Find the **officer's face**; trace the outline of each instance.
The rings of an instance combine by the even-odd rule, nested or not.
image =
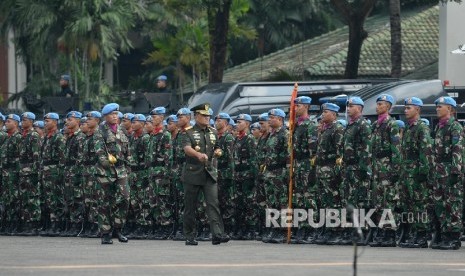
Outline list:
[[[80,126],[80,128],[83,133],[87,133],[89,129],[89,127],[87,123],[86,121],[86,123],[82,123]]]
[[[320,120],[324,123],[330,123],[336,120],[336,113],[332,111],[328,110],[323,110],[322,115],[322,119]]]
[[[377,102],[376,111],[378,115],[382,114],[386,114],[389,110],[390,108],[390,104],[388,102],[384,101],[379,101]]]
[[[42,137],[44,134],[44,130],[39,127],[34,127],[34,129],[39,135],[40,136]]]
[[[166,82],[162,80],[158,80],[156,84],[158,88],[162,88],[166,87]]]
[[[145,124],[145,128],[146,132],[150,133],[152,132],[154,128],[152,122],[146,122]]]
[[[261,134],[267,133],[269,128],[269,124],[268,121],[259,121],[260,129]]]
[[[195,114],[195,119],[197,124],[202,127],[207,127],[209,125],[210,115],[205,115],[198,113]]]
[[[153,123],[154,126],[158,126],[162,124],[164,117],[164,115],[152,115]]]
[[[189,124],[190,120],[190,116],[188,115],[178,115],[177,118],[178,116],[178,121],[177,123],[178,127],[183,128],[184,128]]]
[[[5,127],[7,130],[8,131],[17,129],[19,124],[18,123],[18,122],[12,119],[7,119],[5,123]]]
[[[124,118],[122,121],[122,126],[126,129],[130,129],[131,127],[131,120]]]
[[[114,125],[114,124],[118,124],[119,119],[118,118],[118,112],[116,111],[114,111],[110,113],[105,116],[105,119],[107,123]]]
[[[451,106],[444,104],[438,104],[436,107],[437,116],[439,119],[447,117],[451,115],[451,110],[452,110]]]
[[[227,123],[226,125],[226,121],[225,119],[217,118],[215,120],[215,126],[217,130],[222,130],[225,126],[226,128]]]
[[[45,128],[47,131],[52,130],[57,126],[57,121],[53,119],[45,119],[44,123],[45,127]]]
[[[88,117],[87,122],[88,127],[92,129],[96,128],[98,125],[100,121],[99,120],[99,119],[91,117]]]
[[[68,117],[70,118],[66,118],[66,125],[68,129],[73,129],[78,127],[79,125],[80,120],[76,118],[72,117]]]
[[[33,121],[27,118],[23,117],[22,118],[22,125],[23,129],[28,129],[32,127],[33,125]]]
[[[362,108],[360,105],[350,104],[348,104],[347,109],[347,114],[351,117],[357,116],[361,114]]]
[[[304,115],[308,110],[308,105],[302,104],[298,104],[294,105],[296,106],[296,114],[298,117]]]
[[[269,123],[270,127],[274,128],[275,129],[281,127],[283,123],[283,119],[281,117],[273,115],[270,115],[269,118]]]
[[[140,121],[133,121],[132,124],[132,129],[136,131],[137,131],[142,128],[143,125],[142,124]]]
[[[409,120],[415,118],[418,114],[419,116],[420,109],[419,107],[411,105],[406,105],[404,109],[405,118]]]
[[[168,123],[167,130],[168,128],[168,131],[172,132],[176,130],[177,126],[177,123],[170,120]]]
[[[252,134],[255,138],[259,138],[261,135],[260,129],[256,128],[252,129]]]
[[[249,123],[247,121],[243,120],[237,120],[236,125],[237,131],[240,132],[244,131],[249,128]]]

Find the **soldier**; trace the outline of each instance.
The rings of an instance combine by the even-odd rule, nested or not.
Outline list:
[[[2,182],[4,189],[2,196],[2,201],[5,206],[4,217],[5,232],[2,234],[16,235],[20,230],[20,220],[21,216],[20,209],[21,204],[19,190],[19,172],[20,168],[19,164],[20,159],[21,137],[18,127],[21,119],[17,114],[9,114],[6,118],[5,126],[8,136],[3,144],[1,152],[2,172]]]
[[[261,241],[263,235],[268,233],[268,231],[265,231],[265,212],[262,211],[267,208],[266,201],[266,197],[264,183],[264,177],[263,165],[264,167],[266,153],[264,148],[266,144],[267,140],[269,136],[269,126],[268,119],[269,121],[268,113],[262,113],[258,118],[258,122],[260,126],[260,130],[261,136],[257,142],[256,159],[256,168],[257,173],[256,182],[256,196],[255,200],[257,204],[258,212],[257,210],[258,222],[258,232],[256,235],[256,240]]]
[[[254,141],[256,145],[261,135],[260,128],[260,126],[258,122],[254,122],[256,123],[251,124],[250,129],[251,133],[254,138]]]
[[[131,137],[133,131],[132,128],[132,119],[134,118],[134,114],[132,113],[125,113],[122,118],[121,121],[121,123],[122,129],[125,135],[129,138]]]
[[[317,210],[317,200],[319,193],[315,175],[315,162],[311,163],[310,160],[314,160],[316,156],[318,137],[317,124],[310,120],[308,112],[311,102],[311,98],[306,96],[301,96],[294,100],[295,105],[296,121],[293,135],[294,165],[294,182],[293,199],[295,208]],[[292,243],[311,243],[313,237],[310,233],[310,228],[307,222],[301,222]]]
[[[238,133],[234,142],[234,182],[236,189],[236,228],[235,239],[239,239],[250,240],[255,239],[257,212],[255,197],[256,191],[255,187],[256,165],[256,161],[255,144],[253,136],[249,133],[249,129],[252,119],[250,115],[246,114],[239,114],[236,120],[237,129]]]
[[[343,169],[342,169],[344,193],[343,206],[350,205],[355,206],[355,208],[364,208],[366,209],[370,207],[370,181],[372,172],[371,128],[367,121],[362,115],[364,104],[363,100],[359,97],[350,97],[347,102],[347,106],[348,124],[345,130],[343,141]],[[346,243],[350,242],[349,238],[349,234],[350,229],[347,229],[341,243]],[[352,217],[347,219],[352,222]]]
[[[41,173],[41,189],[43,198],[44,208],[47,212],[50,224],[46,223],[46,228],[39,234],[42,236],[56,236],[60,233],[60,229],[62,226],[64,215],[64,207],[62,199],[64,190],[63,177],[63,172],[65,161],[65,139],[58,129],[58,125],[59,115],[55,113],[47,113],[44,117],[46,135],[44,139],[40,154],[42,175]]]
[[[195,240],[196,232],[196,227],[195,216],[200,192],[202,192],[205,198],[208,218],[210,223],[210,229],[213,235],[211,243],[215,245],[229,241],[229,236],[224,234],[221,228],[222,222],[218,201],[217,172],[215,165],[215,159],[222,154],[221,150],[218,145],[217,135],[215,130],[208,126],[210,117],[209,108],[209,104],[201,104],[190,109],[195,113],[195,125],[182,133],[182,143],[186,158],[182,173],[182,179],[184,187],[185,198],[184,203],[185,208],[184,213],[184,234],[186,238],[186,245],[196,245],[199,243]]]
[[[399,129],[399,134],[402,141],[403,134],[405,130],[405,123],[401,120],[396,120],[396,123]]]
[[[5,202],[3,202],[3,194],[7,192],[3,184],[2,179],[2,173],[1,175],[2,169],[2,162],[0,162],[0,233],[3,233],[5,230],[5,225],[6,221],[4,220],[5,218],[4,216],[6,211],[5,208]],[[4,143],[7,138],[7,134],[3,129],[5,118],[0,112],[0,152],[2,149],[2,147]]]
[[[185,240],[182,227],[183,223],[184,201],[184,190],[183,185],[181,179],[182,168],[184,165],[186,159],[182,144],[182,140],[183,134],[190,125],[189,123],[191,119],[191,111],[187,108],[182,108],[178,110],[176,115],[178,120],[177,125],[179,131],[176,136],[172,136],[173,142],[173,156],[172,179],[172,185],[175,192],[175,207],[176,213],[174,217],[176,218],[175,225],[176,233],[173,240]]]
[[[165,121],[167,125],[167,128],[166,128],[170,133],[172,140],[172,142],[177,135],[178,131],[177,123],[178,121],[177,115],[169,115]]]
[[[129,142],[118,123],[118,115],[119,105],[115,103],[111,103],[104,106],[102,113],[105,119],[105,124],[100,126],[96,143],[95,150],[99,160],[96,167],[97,182],[99,186],[98,195],[98,222],[101,235],[101,244],[112,244],[112,232],[117,237],[119,242],[128,242],[128,239],[122,234],[121,230],[125,224],[128,209],[130,192],[127,179],[128,177],[128,171],[126,167],[131,161],[131,157],[129,147]]]
[[[153,233],[152,238],[157,239],[166,239],[171,236],[173,229],[173,205],[170,199],[171,185],[169,177],[171,171],[172,153],[171,134],[163,128],[163,123],[166,110],[164,107],[155,107],[150,114],[152,116],[154,129],[150,135],[150,140],[148,161],[149,167],[148,175],[153,193],[151,193],[150,206],[152,211],[153,227]]]
[[[40,138],[41,138],[41,141],[44,137],[44,121],[35,121],[33,125],[34,130],[38,133]]]
[[[222,155],[218,157],[218,197],[224,226],[223,231],[226,233],[231,233],[236,225],[235,221],[236,209],[235,205],[236,195],[233,179],[234,165],[234,158],[233,154],[234,138],[228,130],[228,128],[230,117],[228,113],[219,113],[215,118],[215,125],[218,132],[218,145],[222,151]]]
[[[70,111],[66,117],[66,125],[68,132],[68,136],[66,140],[65,155],[64,180],[64,198],[65,216],[64,220],[67,224],[64,232],[62,232],[60,236],[76,236],[81,232],[83,223],[84,212],[82,173],[83,169],[82,162],[82,153],[85,136],[80,129],[80,120],[82,117],[82,113],[75,111]]]
[[[463,148],[461,132],[462,128],[457,120],[451,115],[454,111],[456,107],[456,101],[450,97],[441,97],[435,101],[437,114],[439,121],[435,128],[435,134],[433,152],[435,164],[434,173],[433,199],[436,217],[433,221],[436,233],[431,244],[432,249],[455,250],[461,247],[460,234],[462,230],[462,213],[463,187],[461,183],[462,173],[462,158]]]
[[[96,133],[102,116],[100,112],[96,111],[91,111],[86,114],[86,119],[83,124],[84,128],[81,128],[83,132],[86,136],[83,145],[82,159],[83,167],[83,174],[82,172],[83,180],[84,212],[84,225],[81,237],[85,237],[96,238],[98,235],[98,223],[97,200],[97,183],[95,177],[96,172],[95,167],[98,162],[98,157],[95,150],[96,141],[97,137]]]
[[[315,162],[316,166],[316,176],[319,190],[321,191],[321,201],[320,209],[328,209],[332,208],[339,209],[346,208],[343,204],[342,197],[343,187],[341,181],[341,168],[344,128],[337,120],[338,112],[340,108],[338,105],[331,103],[326,103],[322,105],[322,115],[320,131]],[[339,244],[343,244],[342,234],[343,228],[326,228],[323,234],[315,242],[321,244],[328,244],[332,245]]]
[[[381,94],[377,99],[376,111],[378,115],[378,120],[373,123],[372,132],[372,149],[373,161],[372,202],[376,210],[374,223],[379,223],[383,209],[389,209],[393,212],[396,223],[400,222],[399,215],[396,211],[399,204],[399,200],[398,185],[401,162],[400,146],[401,142],[400,131],[395,119],[389,115],[389,111],[395,102],[394,98],[390,95],[386,94]],[[376,229],[372,241],[368,244],[373,247],[381,246],[386,247],[396,247],[396,225],[384,225],[384,227]]]
[[[413,97],[404,99],[405,109],[404,113],[408,123],[403,136],[401,148],[402,158],[400,189],[401,201],[401,210],[412,213],[414,218],[420,218],[425,211],[425,206],[430,205],[431,190],[427,182],[428,175],[433,166],[432,151],[432,142],[429,129],[420,118],[421,107],[423,106],[422,100],[416,97]],[[428,247],[427,239],[428,237],[428,223],[425,221],[418,221],[406,222],[404,229],[404,235],[398,246],[405,248],[424,248]]]
[[[40,188],[38,184],[38,177],[40,156],[40,138],[38,133],[33,130],[33,124],[36,116],[30,112],[26,112],[21,115],[22,119],[22,137],[20,154],[19,188],[22,215],[21,216],[23,231],[20,235],[30,236],[37,235],[41,218],[40,195]]]
[[[268,113],[269,116],[270,134],[263,149],[265,154],[263,163],[261,169],[263,173],[265,192],[266,193],[267,207],[278,210],[287,209],[288,191],[288,176],[289,158],[288,145],[287,147],[289,133],[284,125],[285,114],[283,110],[275,108],[277,109],[271,109]],[[262,242],[281,243],[285,241],[285,235],[283,229],[273,229],[267,237],[262,237]]]

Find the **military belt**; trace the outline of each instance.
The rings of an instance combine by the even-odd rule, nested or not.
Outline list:
[[[336,159],[318,159],[317,157],[317,162],[315,163],[319,166],[324,166],[335,165],[336,161]]]
[[[375,156],[377,157],[375,158],[382,158],[391,157],[392,153],[390,150],[383,150],[385,151],[381,151],[377,152]]]

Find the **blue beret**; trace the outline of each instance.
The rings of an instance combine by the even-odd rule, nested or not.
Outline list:
[[[250,115],[248,114],[239,114],[237,118],[236,117],[236,121],[239,120],[244,120],[250,122],[252,122],[252,119]]]
[[[183,115],[191,115],[191,110],[187,108],[182,108],[178,110],[176,115],[178,116]]]
[[[337,122],[341,124],[344,128],[347,126],[347,121],[343,119],[338,119]]]
[[[61,77],[62,80],[70,81],[70,79],[71,79],[69,74],[65,74],[61,75]]]
[[[90,111],[92,112],[88,112],[86,115],[86,117],[91,118],[101,118],[102,116],[103,115],[99,112],[97,111]]]
[[[82,113],[81,113],[77,111],[72,111],[68,113],[66,117],[66,118],[75,117],[73,118],[78,118],[78,119],[82,118]]]
[[[258,122],[254,122],[256,123],[251,124],[250,129],[260,129],[260,124]]]
[[[271,109],[268,113],[268,115],[278,116],[284,118],[286,117],[285,112],[282,110],[278,108],[274,108],[276,109]]]
[[[416,97],[410,97],[412,98],[407,98],[404,100],[404,104],[407,105],[413,105],[422,107],[423,105],[423,103],[421,99]]]
[[[363,101],[360,97],[354,96],[355,97],[350,97],[347,101],[347,105],[350,104],[359,105],[364,106],[364,102]]]
[[[153,122],[153,118],[150,116],[146,116],[146,122]]]
[[[190,120],[190,125],[193,126],[195,125],[195,120]]]
[[[312,99],[310,97],[306,96],[301,96],[299,97],[298,97],[294,99],[294,103],[299,104],[311,104]]]
[[[456,101],[452,98],[448,96],[444,96],[446,97],[441,97],[436,100],[435,103],[437,105],[442,104],[446,104],[454,107],[455,109],[456,105]]]
[[[209,122],[210,126],[214,126],[215,123],[213,119],[210,119]]]
[[[387,94],[381,94],[377,99],[376,101],[378,102],[379,101],[384,101],[388,102],[392,105],[396,104],[394,99],[391,95]]]
[[[171,122],[178,122],[178,119],[176,115],[169,115],[166,120],[168,124],[171,120]]]
[[[120,120],[124,118],[124,116],[122,112],[118,111],[118,117]]]
[[[339,111],[340,107],[338,105],[331,103],[326,103],[322,105],[322,109],[325,110],[329,110],[337,113]]]
[[[163,120],[163,126],[167,126],[167,124],[166,120]]]
[[[44,122],[42,121],[37,121],[33,123],[33,126],[36,127],[43,129],[44,127]]]
[[[220,113],[214,118],[217,119],[224,119],[229,121],[230,118],[229,114],[225,113]]]
[[[131,120],[132,122],[137,121],[144,122],[146,121],[146,117],[142,114],[132,114],[131,112],[132,116]]]
[[[259,121],[268,121],[269,119],[268,113],[263,113],[259,115],[258,120]]]
[[[403,129],[404,127],[405,129],[405,123],[401,120],[396,120],[396,125],[397,123],[398,127]]]
[[[18,115],[14,114],[10,114],[5,118],[7,119],[11,119],[16,121],[19,122],[21,121],[21,119]]]
[[[150,113],[150,115],[164,115],[166,112],[166,108],[164,107],[157,107],[153,109]]]
[[[126,113],[123,115],[123,119],[131,120],[133,119],[135,115],[132,113]]]
[[[167,81],[167,76],[165,75],[161,75],[157,77],[157,82],[159,80],[163,81]]]
[[[236,124],[232,118],[230,118],[229,121],[229,125],[230,125],[234,127],[236,126]]]
[[[81,124],[87,122],[88,117],[87,119],[87,117],[82,117],[80,120],[80,122]]]
[[[59,120],[59,115],[56,113],[48,113],[44,116],[44,120],[46,119],[50,119]]]
[[[430,121],[429,120],[425,118],[421,118],[420,120],[425,123],[425,125],[429,126],[430,125]]]
[[[115,111],[119,111],[119,105],[116,103],[109,103],[103,107],[102,112],[101,112],[103,116],[105,116]]]
[[[35,114],[34,114],[31,112],[24,112],[21,116],[22,118],[26,118],[31,120],[35,120],[36,118]]]
[[[4,115],[0,113],[0,119],[1,121],[5,121],[5,116]]]

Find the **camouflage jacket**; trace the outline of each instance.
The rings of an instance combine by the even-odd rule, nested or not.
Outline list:
[[[184,150],[182,144],[182,133],[186,132],[184,130],[180,130],[177,134],[172,141],[173,155],[173,171],[176,173],[180,174],[180,171],[184,163],[186,158]]]
[[[57,168],[62,169],[65,163],[65,139],[63,135],[57,130],[52,134],[49,137],[48,133],[44,138],[41,149],[41,167],[45,170],[49,170],[53,168]]]
[[[234,148],[233,153],[235,178],[253,178],[255,174],[255,168],[256,159],[254,137],[250,134],[244,134],[244,137],[237,136],[234,142]]]
[[[150,138],[148,154],[146,157],[146,162],[151,169],[158,168],[156,173],[162,175],[168,175],[171,170],[172,160],[172,148],[171,135],[167,130],[161,129],[156,132],[156,130],[150,134]]]
[[[463,149],[461,132],[462,134],[462,128],[459,122],[454,119],[456,118],[450,118],[446,124],[442,128],[438,123],[435,128],[435,133],[433,151],[435,166],[434,170],[437,178],[446,177],[451,174],[462,175],[462,155]]]
[[[316,158],[316,165],[320,167],[327,166],[334,167],[336,162],[336,159],[342,157],[343,143],[344,128],[336,121],[335,121],[322,128],[318,138],[318,142]]]
[[[38,133],[31,128],[29,131],[22,133],[22,139],[20,151],[20,175],[27,175],[36,174],[39,172],[40,162],[40,138]]]
[[[228,132],[226,132],[221,135],[219,135],[218,139],[218,144],[222,151],[222,156],[218,158],[218,170],[219,176],[223,179],[232,179],[234,170],[234,151],[233,153],[234,145],[234,138],[232,134]]]
[[[372,146],[373,168],[373,173],[377,173],[383,175],[388,178],[392,174],[399,174],[401,167],[401,157],[400,148],[401,140],[399,127],[396,122],[392,117],[388,116],[380,125],[376,120],[372,126]]]
[[[403,134],[401,147],[402,157],[402,169],[408,177],[414,177],[420,174],[428,175],[433,165],[432,144],[429,127],[419,119],[411,124],[407,124]]]
[[[269,133],[268,132],[265,136],[261,136],[259,139],[257,143],[256,152],[256,169],[260,174],[260,166],[265,165],[265,159],[266,155],[265,148],[267,141],[269,137]]]
[[[8,134],[6,139],[2,147],[1,154],[2,169],[16,171],[14,172],[19,172],[20,166],[19,168],[19,164],[21,145],[21,135],[18,130],[10,135]]]
[[[289,161],[288,141],[288,137],[289,133],[285,126],[281,126],[278,130],[272,130],[268,138],[264,147],[264,161],[267,171],[271,171],[279,169],[285,169]]]
[[[365,171],[370,174],[372,173],[372,165],[371,134],[371,129],[367,121],[362,117],[360,117],[353,122],[348,124],[345,130],[344,135],[343,142],[344,140],[343,149],[343,165],[346,170],[358,170]]]
[[[77,174],[81,174],[83,166],[82,161],[82,154],[84,147],[85,134],[79,129],[73,133],[68,135],[65,146],[65,173]]]
[[[150,140],[150,135],[144,132],[139,135],[134,132],[133,131],[133,135],[130,137],[129,142],[133,163],[131,165],[133,171],[145,170],[149,164],[148,163],[149,150]]]
[[[105,123],[99,127],[99,131],[94,134],[96,136],[95,151],[98,157],[98,163],[96,167],[96,175],[100,177],[106,177],[113,181],[117,179],[126,178],[128,177],[128,171],[126,166],[132,162],[131,153],[129,149],[129,141],[127,137],[123,132],[120,126],[117,126],[116,133],[111,129],[107,123]],[[117,161],[114,165],[109,163],[108,154],[114,155]]]
[[[82,163],[84,167],[82,172],[88,175],[92,175],[95,174],[95,167],[98,162],[98,157],[95,148],[96,141],[96,137],[95,132],[89,135],[86,135],[85,140],[84,138],[82,157]]]
[[[295,127],[293,135],[293,141],[294,159],[298,162],[308,162],[316,154],[317,150],[317,144],[318,136],[317,125],[307,117],[307,118],[298,119],[295,124]]]
[[[0,131],[0,152],[2,148],[2,147],[6,140],[8,136],[7,133],[1,130]],[[0,162],[0,170],[2,167],[2,162]]]

